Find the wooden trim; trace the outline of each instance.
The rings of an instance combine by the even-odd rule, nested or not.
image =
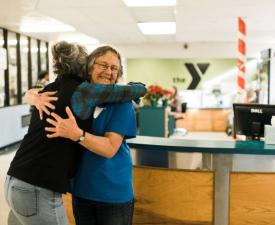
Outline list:
[[[68,218],[69,224],[70,225],[75,225],[75,221],[73,213],[72,204],[72,195],[69,193],[62,195],[63,200],[65,209],[66,209],[66,213]]]
[[[269,224],[274,224],[275,218],[275,177],[275,173],[241,172],[235,172],[230,175],[229,203],[229,225],[241,225],[248,224],[252,225]]]
[[[213,224],[214,196],[214,172],[201,172],[178,170],[143,167],[134,167],[133,174],[133,183],[135,195],[135,203],[134,224],[152,224],[156,225],[171,224],[185,224],[208,225]]]
[[[150,224],[159,225],[177,224],[186,225],[213,225],[214,201],[214,173],[206,171],[191,171],[144,167],[134,167],[133,172],[133,184],[135,195],[135,201],[134,220],[133,225],[152,225]],[[69,194],[63,196],[64,204],[66,209],[70,225],[74,225],[75,224],[72,212],[71,199],[71,195]]]

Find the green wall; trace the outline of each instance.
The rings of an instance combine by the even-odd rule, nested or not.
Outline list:
[[[127,59],[127,81],[139,81],[144,83],[147,85],[154,84],[158,84],[165,88],[171,88],[174,84],[180,89],[187,89],[192,80],[192,76],[185,66],[184,63],[192,63],[201,78],[201,79],[197,87],[197,90],[201,88],[204,82],[208,80],[218,76],[236,67],[236,59],[172,59]],[[203,75],[197,65],[199,63],[209,63],[209,67]],[[231,82],[236,83],[236,79],[231,79],[230,83]],[[176,80],[179,81],[185,81],[183,82],[175,82]]]

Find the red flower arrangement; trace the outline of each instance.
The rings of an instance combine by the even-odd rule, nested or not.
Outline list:
[[[146,94],[144,97],[145,102],[144,103],[145,105],[149,105],[149,104],[153,106],[157,106],[159,99],[162,99],[163,105],[166,106],[167,106],[168,100],[169,97],[173,94],[172,91],[165,89],[158,85],[150,85]]]

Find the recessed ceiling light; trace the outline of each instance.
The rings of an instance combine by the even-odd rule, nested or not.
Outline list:
[[[161,6],[175,6],[176,4],[176,0],[124,0],[124,3],[129,7],[144,7]]]
[[[63,40],[70,42],[76,42],[80,44],[87,45],[95,45],[99,43],[99,41],[98,40],[94,38],[81,33],[74,33],[70,34],[62,35],[59,39],[60,41]]]
[[[175,34],[176,32],[176,23],[174,22],[149,22],[145,23],[138,23],[138,27],[139,27],[143,34],[148,35],[156,35],[171,34]]]
[[[34,17],[35,18],[28,18],[24,20],[23,21],[20,27],[20,31],[22,32],[29,33],[39,33],[58,32],[66,32],[75,31],[75,28],[67,24],[65,24],[57,20],[50,18],[47,17],[47,18],[44,17],[40,19],[41,18],[38,19]]]

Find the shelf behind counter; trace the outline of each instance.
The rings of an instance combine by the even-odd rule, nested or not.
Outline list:
[[[229,108],[187,108],[186,112],[184,113],[179,113],[178,117],[179,116],[183,118],[184,119],[178,120],[176,122],[176,127],[179,128],[184,128],[190,131],[225,131],[227,126],[230,119],[230,113],[233,111]]]

